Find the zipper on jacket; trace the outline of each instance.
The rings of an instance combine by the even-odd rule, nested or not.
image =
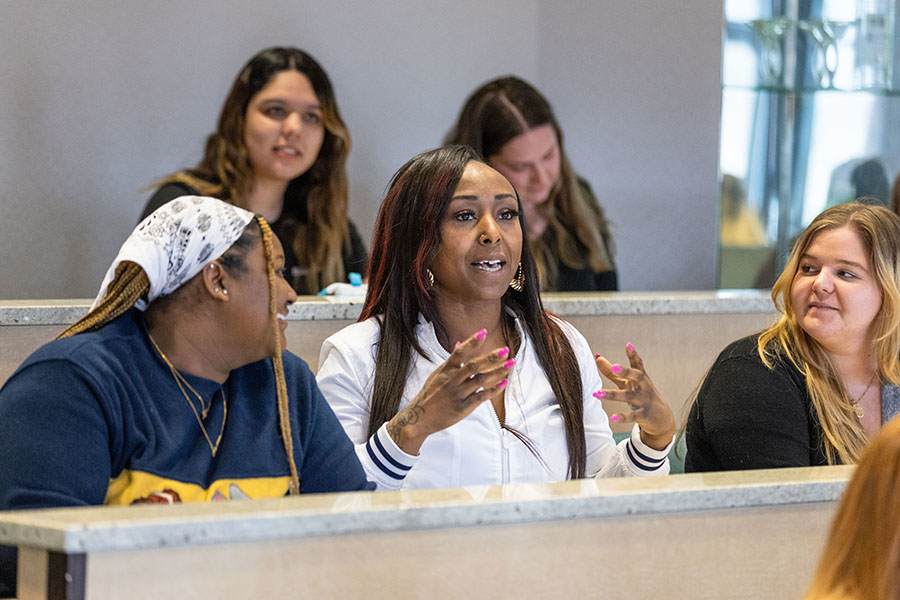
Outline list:
[[[494,423],[496,424],[499,437],[501,453],[501,483],[510,483],[509,453],[509,449],[506,443],[506,433],[503,429],[492,403],[488,401],[489,408],[494,418]]]

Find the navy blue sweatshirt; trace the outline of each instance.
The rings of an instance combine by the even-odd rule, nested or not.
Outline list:
[[[210,413],[202,422],[212,443],[223,433],[215,458],[195,415],[169,368],[152,346],[140,312],[133,308],[100,330],[50,342],[31,355],[0,389],[0,510],[87,505],[122,504],[160,500],[203,501],[284,496],[289,487],[289,467],[280,435],[272,360],[266,359],[232,371],[224,385],[184,373],[186,380],[200,394]],[[287,351],[283,356],[290,406],[294,451],[302,493],[371,489],[350,441],[321,394],[305,361]],[[15,552],[11,547],[0,550],[0,597],[14,592]],[[200,402],[186,390],[198,411]]]

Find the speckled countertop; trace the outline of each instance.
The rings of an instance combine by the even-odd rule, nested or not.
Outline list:
[[[720,291],[562,293],[548,293],[543,296],[544,304],[548,310],[562,316],[590,315],[758,313],[774,313],[774,307],[768,292],[751,290],[724,290]],[[91,301],[80,299],[55,299],[51,300],[0,300],[0,325],[62,325],[71,324],[86,313]],[[361,310],[363,298],[305,296],[300,298],[291,308],[289,320],[356,320]]]
[[[27,545],[62,552],[95,552],[177,546],[428,529],[541,522],[572,519],[621,518],[630,515],[741,508],[837,501],[854,467],[844,466],[678,475],[663,477],[568,481],[549,484],[518,484],[404,492],[327,494],[263,500],[165,506],[97,507],[0,512],[0,545]]]

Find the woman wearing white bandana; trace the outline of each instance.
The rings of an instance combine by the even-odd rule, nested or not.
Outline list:
[[[280,496],[292,493],[370,489],[350,441],[323,399],[305,362],[284,349],[284,315],[297,297],[283,277],[284,250],[261,217],[211,198],[182,197],[163,206],[142,222],[125,243],[108,272],[90,313],[26,360],[0,390],[0,509],[153,502],[202,501]],[[0,598],[14,579],[14,549],[0,550]]]

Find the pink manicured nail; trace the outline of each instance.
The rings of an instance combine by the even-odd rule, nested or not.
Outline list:
[[[462,344],[460,343],[462,342],[458,341],[456,342],[454,347],[458,347]]]
[[[507,369],[511,369],[515,364],[516,363],[515,359],[510,359],[504,363],[504,367]]]
[[[486,329],[482,329],[476,334],[476,338],[480,340],[484,339],[486,337],[487,333]]]
[[[600,399],[604,398],[606,396],[606,392],[602,390],[593,393],[593,397]]]
[[[498,383],[497,388],[499,389],[503,389],[507,386],[508,382],[508,379],[505,379]]]
[[[619,374],[622,372],[622,368],[619,364],[615,364],[611,366],[611,372],[615,374]]]
[[[609,417],[609,420],[612,422],[617,422],[621,419],[620,418],[619,416],[614,414]]]
[[[626,349],[631,352],[635,351],[634,350],[634,347],[630,342],[626,344]]]
[[[497,356],[501,358],[506,357],[509,353],[510,351],[508,347],[503,347],[497,351]]]
[[[600,358],[601,355],[599,354],[595,354],[594,357],[595,359]]]

